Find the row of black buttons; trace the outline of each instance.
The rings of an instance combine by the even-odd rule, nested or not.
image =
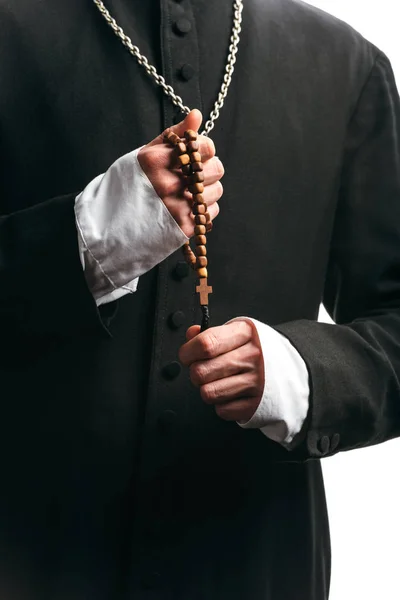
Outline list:
[[[171,381],[175,379],[180,375],[182,368],[178,361],[173,361],[162,367],[162,375],[166,380]],[[173,27],[174,32],[180,36],[186,36],[192,29],[192,24],[190,20],[185,17],[181,17],[174,22]],[[183,325],[185,321],[185,315],[183,311],[178,310],[169,315],[168,322],[169,327],[174,330],[180,329]],[[179,282],[188,276],[190,271],[188,264],[184,261],[178,261],[172,273],[173,278]],[[190,63],[184,63],[179,70],[178,74],[182,80],[187,81],[191,80],[195,74],[195,69]],[[174,117],[174,122],[178,122],[183,118],[180,113]],[[176,0],[177,3],[183,0]]]
[[[179,35],[183,36],[189,34],[192,28],[192,25],[189,19],[183,17],[177,20],[176,20],[173,27],[175,32]],[[194,67],[190,64],[186,63],[179,69],[178,73],[181,79],[185,81],[190,81],[193,77],[195,73]],[[177,0],[175,1],[179,2],[182,0]]]
[[[174,410],[166,409],[158,416],[157,423],[159,431],[162,436],[170,434],[177,420],[177,414]],[[152,590],[161,586],[163,582],[163,575],[154,567],[143,573],[140,582],[141,587],[147,590]],[[172,381],[178,378],[182,370],[181,364],[175,360],[167,364],[162,368],[161,373],[162,377],[168,381]],[[173,22],[173,30],[176,35],[182,37],[187,35],[192,29],[192,22],[186,18],[182,17]],[[178,261],[171,273],[172,278],[176,281],[181,281],[188,277],[190,273],[190,269],[188,265],[185,261]],[[169,315],[167,323],[171,330],[178,330],[185,324],[185,313],[179,309]],[[190,63],[184,63],[177,69],[176,74],[179,79],[184,82],[189,82],[195,75],[195,69]],[[182,114],[178,110],[173,118],[173,122],[178,124],[182,119]],[[183,0],[175,0],[178,4]]]
[[[171,381],[177,378],[180,374],[182,370],[181,364],[177,361],[172,361],[164,366],[162,369],[162,375],[166,380]],[[188,264],[184,261],[178,261],[175,266],[172,272],[172,277],[179,282],[188,277],[190,270]],[[174,330],[177,330],[182,327],[185,321],[185,315],[183,311],[177,310],[169,315],[168,322],[169,327]]]

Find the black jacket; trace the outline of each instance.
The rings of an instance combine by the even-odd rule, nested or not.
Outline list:
[[[200,399],[184,371],[173,373],[164,367],[176,359],[187,326],[199,320],[193,277],[181,270],[179,251],[140,279],[138,292],[98,311],[85,282],[79,258],[74,218],[74,199],[87,183],[123,154],[147,142],[180,116],[108,28],[92,2],[79,0],[0,0],[0,307],[1,329],[0,476],[0,596],[2,600],[290,600],[324,600],[328,595],[330,560],[328,525],[319,458],[392,438],[400,433],[400,109],[393,75],[386,57],[347,25],[301,2],[290,0],[245,1],[240,47],[232,86],[212,136],[226,170],[221,210],[209,242],[212,319],[215,325],[239,315],[249,315],[274,326],[287,336],[304,358],[310,373],[311,399],[309,418],[291,453],[260,434],[220,420]],[[106,5],[131,38],[182,95],[185,103],[209,114],[221,85],[232,23],[232,1],[108,0]],[[316,323],[321,299],[339,325]],[[183,327],[171,329],[169,315],[179,309],[187,315]],[[188,20],[191,31],[179,34],[179,18]]]

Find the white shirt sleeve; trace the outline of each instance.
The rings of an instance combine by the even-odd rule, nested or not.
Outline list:
[[[113,301],[126,294],[136,291],[139,277],[161,262],[185,243],[188,239],[156,193],[151,183],[142,169],[137,158],[140,148],[120,158],[103,174],[91,181],[76,199],[75,212],[81,261],[89,287],[98,305]]]
[[[237,423],[243,428],[258,428],[265,435],[272,440],[278,442],[288,449],[295,436],[300,432],[308,413],[310,392],[308,371],[304,360],[288,339],[269,326],[254,319],[246,317],[240,317],[232,320],[248,320],[253,323],[257,330],[264,360],[265,385],[261,401],[256,411],[250,420],[244,423]]]

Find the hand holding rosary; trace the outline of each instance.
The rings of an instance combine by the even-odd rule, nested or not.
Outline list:
[[[183,139],[169,129],[164,134],[164,142],[172,145],[176,154],[178,163],[186,179],[188,191],[193,195],[192,211],[195,224],[194,232],[195,236],[195,252],[191,249],[189,241],[183,247],[183,254],[189,266],[196,270],[199,281],[196,291],[200,296],[200,304],[202,311],[201,331],[205,331],[210,325],[209,304],[208,297],[212,292],[212,288],[208,284],[208,264],[206,243],[207,239],[206,234],[212,230],[212,221],[203,197],[204,187],[204,178],[202,160],[197,140],[198,136],[197,132],[190,130],[185,131]]]

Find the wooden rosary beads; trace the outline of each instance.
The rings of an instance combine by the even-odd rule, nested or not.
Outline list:
[[[187,185],[189,192],[193,194],[193,202],[192,209],[195,225],[194,229],[195,237],[195,253],[191,248],[188,241],[183,247],[183,253],[186,261],[196,272],[199,279],[199,284],[196,288],[196,292],[200,294],[200,304],[203,316],[201,326],[201,331],[206,330],[210,324],[208,300],[208,295],[212,293],[212,289],[207,282],[208,273],[207,266],[208,265],[206,245],[207,241],[206,234],[212,230],[212,222],[202,195],[204,190],[204,178],[202,160],[197,139],[198,135],[194,130],[185,131],[183,139],[171,131],[167,130],[164,135],[164,141],[173,145],[177,157],[177,161],[183,173],[187,179]]]

